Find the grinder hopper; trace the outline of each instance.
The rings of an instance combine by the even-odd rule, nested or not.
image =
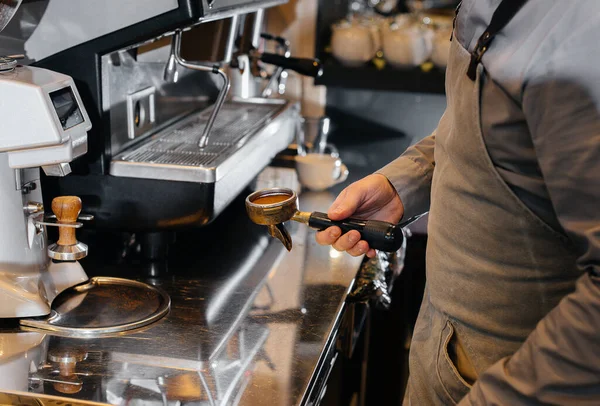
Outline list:
[[[289,251],[292,247],[292,240],[290,235],[283,223],[289,220],[300,222],[320,231],[332,226],[338,226],[345,233],[351,230],[356,230],[360,232],[362,240],[367,241],[370,247],[379,250],[389,252],[395,252],[403,245],[404,236],[401,226],[406,224],[398,225],[383,221],[349,218],[339,221],[332,221],[325,213],[317,212],[304,212],[298,211],[297,196],[293,190],[285,188],[271,188],[257,191],[249,195],[245,202],[248,215],[254,223],[268,226],[270,235],[280,240]]]

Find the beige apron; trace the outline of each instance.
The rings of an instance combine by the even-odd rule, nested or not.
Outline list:
[[[581,274],[575,267],[576,254],[565,236],[553,230],[523,204],[498,174],[487,152],[480,126],[480,94],[485,72],[482,65],[478,65],[476,81],[470,80],[466,74],[471,55],[455,39],[452,43],[446,83],[447,109],[438,126],[435,143],[435,167],[432,185],[428,232],[427,263],[427,286],[411,344],[409,389],[406,401],[413,405],[445,405],[457,403],[469,390],[471,381],[498,360],[515,352],[541,319],[567,294],[573,290],[575,281]]]

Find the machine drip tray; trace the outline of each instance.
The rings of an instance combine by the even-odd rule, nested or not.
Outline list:
[[[168,313],[170,306],[170,298],[163,290],[148,284],[132,280],[110,277],[93,277],[87,282],[67,289],[54,299],[50,316],[43,319],[22,319],[20,322],[22,326],[54,333],[71,337],[101,337],[119,335],[126,331],[137,330],[159,320]]]
[[[284,114],[293,104],[281,99],[248,99],[243,101],[231,100],[224,104],[217,117],[207,145],[203,150],[198,147],[198,142],[213,107],[192,114],[118,155],[112,160],[110,172],[112,176],[156,179],[191,182],[213,183],[229,171],[227,162],[235,167],[244,161],[243,157],[258,146],[266,156],[273,156],[292,141],[295,126],[288,126],[289,130],[281,132],[282,123],[294,119],[294,115]],[[271,125],[271,131],[262,133]],[[258,144],[253,146],[251,140]],[[273,139],[274,134],[278,135]]]

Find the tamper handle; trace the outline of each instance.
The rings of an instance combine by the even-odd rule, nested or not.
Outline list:
[[[348,218],[340,221],[332,221],[325,213],[317,212],[312,212],[308,222],[309,227],[319,230],[323,230],[332,226],[338,226],[345,233],[351,230],[356,230],[360,232],[362,239],[368,242],[370,247],[379,250],[387,252],[394,252],[401,248],[404,240],[404,235],[400,225],[394,224],[388,222],[373,220],[364,220],[352,218]]]
[[[80,198],[76,196],[60,196],[53,199],[51,207],[59,225],[59,238],[56,245],[63,246],[74,245],[78,243],[75,233],[75,228],[69,227],[60,227],[60,224],[67,224],[76,222],[81,211],[82,203]]]

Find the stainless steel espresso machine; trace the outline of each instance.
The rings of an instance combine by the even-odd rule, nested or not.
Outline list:
[[[105,0],[98,2],[73,2],[69,0],[23,2],[0,42],[16,45],[4,52],[25,54],[23,62],[69,75],[75,80],[93,125],[88,137],[88,153],[73,165],[70,177],[44,179],[45,203],[60,195],[79,195],[85,203],[85,211],[95,217],[89,228],[131,233],[150,263],[163,262],[174,231],[204,226],[213,221],[251,182],[273,158],[293,141],[299,121],[298,104],[280,98],[289,69],[308,76],[320,76],[321,68],[319,61],[291,57],[288,42],[264,32],[264,10],[288,0],[148,0],[124,3],[118,0]],[[264,52],[272,44],[275,53]]]
[[[268,83],[271,89],[280,84],[284,67],[315,76],[320,73],[319,61],[291,59],[284,40],[262,35],[264,8],[280,4],[286,0],[151,0],[124,3],[118,0],[105,0],[98,2],[73,2],[68,0],[22,3],[22,14],[38,25],[19,51],[26,55],[26,62],[72,76],[80,89],[83,102],[94,125],[89,135],[89,152],[73,166],[73,173],[67,178],[46,180],[47,200],[57,195],[79,195],[86,203],[86,211],[94,215],[96,228],[145,231],[168,230],[205,225],[214,219],[270,161],[276,154],[291,143],[296,129],[297,113],[295,104],[281,99],[260,97]],[[271,80],[259,66],[264,63],[282,65]],[[265,41],[275,42],[282,49],[281,54],[262,53]],[[7,27],[10,32],[25,33],[14,29]]]

